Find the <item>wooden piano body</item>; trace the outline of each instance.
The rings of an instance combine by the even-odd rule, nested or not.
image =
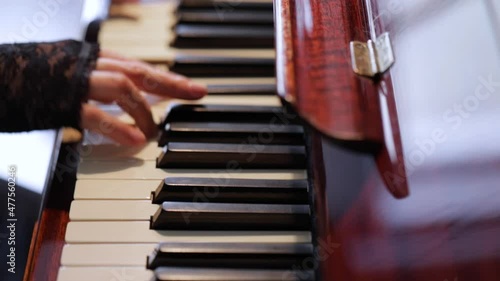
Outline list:
[[[499,194],[498,132],[494,127],[500,103],[498,92],[499,64],[499,5],[494,1],[368,1],[279,1],[283,33],[282,71],[278,71],[278,89],[282,86],[280,94],[287,99],[321,131],[334,137],[346,127],[339,126],[362,120],[362,125],[373,128],[383,127],[385,147],[374,157],[346,148],[336,140],[330,141],[313,135],[313,158],[316,206],[318,221],[320,271],[324,280],[500,280],[500,244],[495,237],[499,230],[500,218],[497,199]],[[385,32],[390,34],[395,61],[391,69],[373,80],[354,75],[348,46],[351,41],[374,40]],[[410,194],[402,200],[395,200],[384,188],[390,188],[386,172],[399,184],[405,180]],[[351,132],[371,133],[370,128],[350,126]],[[350,109],[340,105],[347,99],[351,99]],[[339,122],[343,117],[352,118],[352,122]],[[323,107],[330,108],[318,114],[313,113]],[[374,110],[369,107],[371,103],[380,105]]]
[[[488,0],[428,1],[355,0],[349,1],[307,0],[303,1],[277,0],[275,4],[275,20],[277,27],[277,87],[283,102],[292,107],[311,125],[309,159],[314,196],[316,262],[303,262],[303,270],[316,270],[316,280],[390,281],[403,280],[500,280],[500,263],[499,162],[498,135],[495,124],[500,101],[497,93],[500,70],[498,30],[500,13],[500,5]],[[34,252],[31,280],[55,280],[59,267],[75,180],[71,172],[78,164],[78,147],[67,145],[61,149],[59,167],[67,168],[61,180],[54,182],[48,204],[41,221],[41,228]],[[362,77],[353,72],[350,48],[350,42],[374,40],[385,32],[390,33],[395,62],[389,70],[372,78]]]

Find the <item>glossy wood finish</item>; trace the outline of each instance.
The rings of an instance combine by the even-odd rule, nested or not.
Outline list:
[[[79,161],[79,154],[76,145],[62,145],[56,167],[50,190],[47,204],[43,212],[38,233],[38,238],[31,249],[32,261],[25,280],[40,281],[52,281],[56,280],[57,275],[60,264],[61,257],[67,223],[69,222],[69,209],[73,197],[76,178],[76,171]]]
[[[365,6],[359,1],[297,1],[276,1],[277,65],[278,93],[297,110],[299,114],[320,131],[331,137],[343,140],[361,140],[382,141],[383,137],[377,97],[373,83],[367,79],[360,79],[353,73],[350,60],[349,43],[353,40],[368,41]]]
[[[499,196],[500,192],[498,187],[500,164],[486,161],[482,164],[470,165],[459,164],[434,168],[421,168],[410,177],[411,196],[402,200],[396,200],[383,190],[384,184],[376,168],[376,163],[371,155],[345,150],[317,136],[314,162],[316,201],[318,220],[318,249],[322,253],[319,261],[322,280],[385,281],[427,280],[448,281],[462,280],[471,281],[477,280],[492,281],[500,280],[500,245],[498,238],[500,233]]]
[[[397,63],[379,83],[393,89],[394,98],[387,108],[397,108],[404,159],[410,193],[406,199],[396,200],[383,190],[386,184],[377,167],[377,159],[370,154],[346,149],[318,135],[314,139],[313,159],[319,239],[318,248],[322,254],[319,260],[323,280],[380,281],[434,280],[439,281],[492,281],[500,280],[500,158],[498,121],[500,104],[498,76],[500,77],[499,5],[493,1],[462,0],[458,1],[401,1],[380,0],[372,2],[376,35],[386,30],[391,33]]]
[[[364,0],[348,1],[304,1],[282,0],[276,2],[277,77],[279,94],[288,103],[310,124],[317,130],[345,146],[371,150],[377,158],[378,167],[386,183],[385,187],[397,198],[402,198],[408,195],[406,172],[396,107],[391,85],[389,74],[373,80],[358,76],[353,72],[350,59],[349,43],[354,40],[365,41],[373,37],[370,31],[369,19],[372,15],[369,11],[371,7]],[[373,148],[369,142],[381,145]]]

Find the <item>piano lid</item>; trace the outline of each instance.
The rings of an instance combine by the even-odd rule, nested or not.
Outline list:
[[[351,42],[366,42],[370,41],[386,43],[386,45],[375,43],[375,47],[390,49],[390,36],[382,36],[373,32],[375,17],[371,2],[367,0],[345,1],[304,1],[282,0],[276,2],[276,17],[277,73],[278,93],[286,102],[291,104],[299,114],[317,130],[329,137],[343,142],[354,143],[360,142],[366,147],[367,142],[379,144],[381,148],[375,151],[380,171],[390,192],[398,198],[408,196],[406,172],[394,97],[389,83],[380,83],[381,79],[391,79],[388,73],[371,78],[358,75],[353,69],[351,53]],[[391,59],[380,65],[381,72],[393,64]]]
[[[383,142],[383,136],[379,106],[375,83],[371,79],[360,78],[351,68],[350,42],[355,40],[365,42],[369,39],[367,11],[363,1],[331,1],[323,0],[321,1],[276,1],[277,72],[278,92],[283,99],[293,105],[300,115],[317,129],[328,136],[341,140],[370,141]]]

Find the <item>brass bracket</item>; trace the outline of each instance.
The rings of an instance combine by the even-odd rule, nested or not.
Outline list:
[[[366,43],[358,41],[353,41],[350,43],[351,57],[353,70],[356,74],[369,77],[374,77],[385,72],[393,65],[395,60],[389,35],[387,32],[377,38],[375,42],[369,39]]]

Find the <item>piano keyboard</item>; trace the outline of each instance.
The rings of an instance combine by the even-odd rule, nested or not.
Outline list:
[[[132,5],[122,7],[121,12],[129,13],[137,19],[123,18],[105,23],[102,33],[102,46],[155,64],[168,64],[171,70],[185,74],[208,86],[210,95],[198,101],[189,102],[173,100],[156,102],[152,109],[155,119],[162,122],[162,131],[158,139],[142,147],[121,147],[91,137],[82,149],[75,190],[57,281],[101,280],[134,281],[167,280],[269,281],[276,280],[315,280],[315,272],[302,266],[313,258],[309,197],[303,129],[295,118],[280,107],[280,102],[274,94],[274,52],[269,44],[268,33],[272,28],[272,1],[185,1],[178,7],[168,3],[156,3],[139,7]],[[214,20],[219,16],[213,4],[232,8],[222,22]],[[173,30],[178,34],[160,33],[158,27]],[[187,35],[203,36],[204,40],[186,39]],[[123,121],[132,122],[129,116],[119,114]],[[225,44],[239,36],[239,44]],[[205,22],[211,28],[198,30]],[[176,48],[164,48],[167,41]],[[245,35],[239,31],[255,30]],[[180,22],[174,24],[174,14]],[[254,48],[240,49],[241,45]]]

